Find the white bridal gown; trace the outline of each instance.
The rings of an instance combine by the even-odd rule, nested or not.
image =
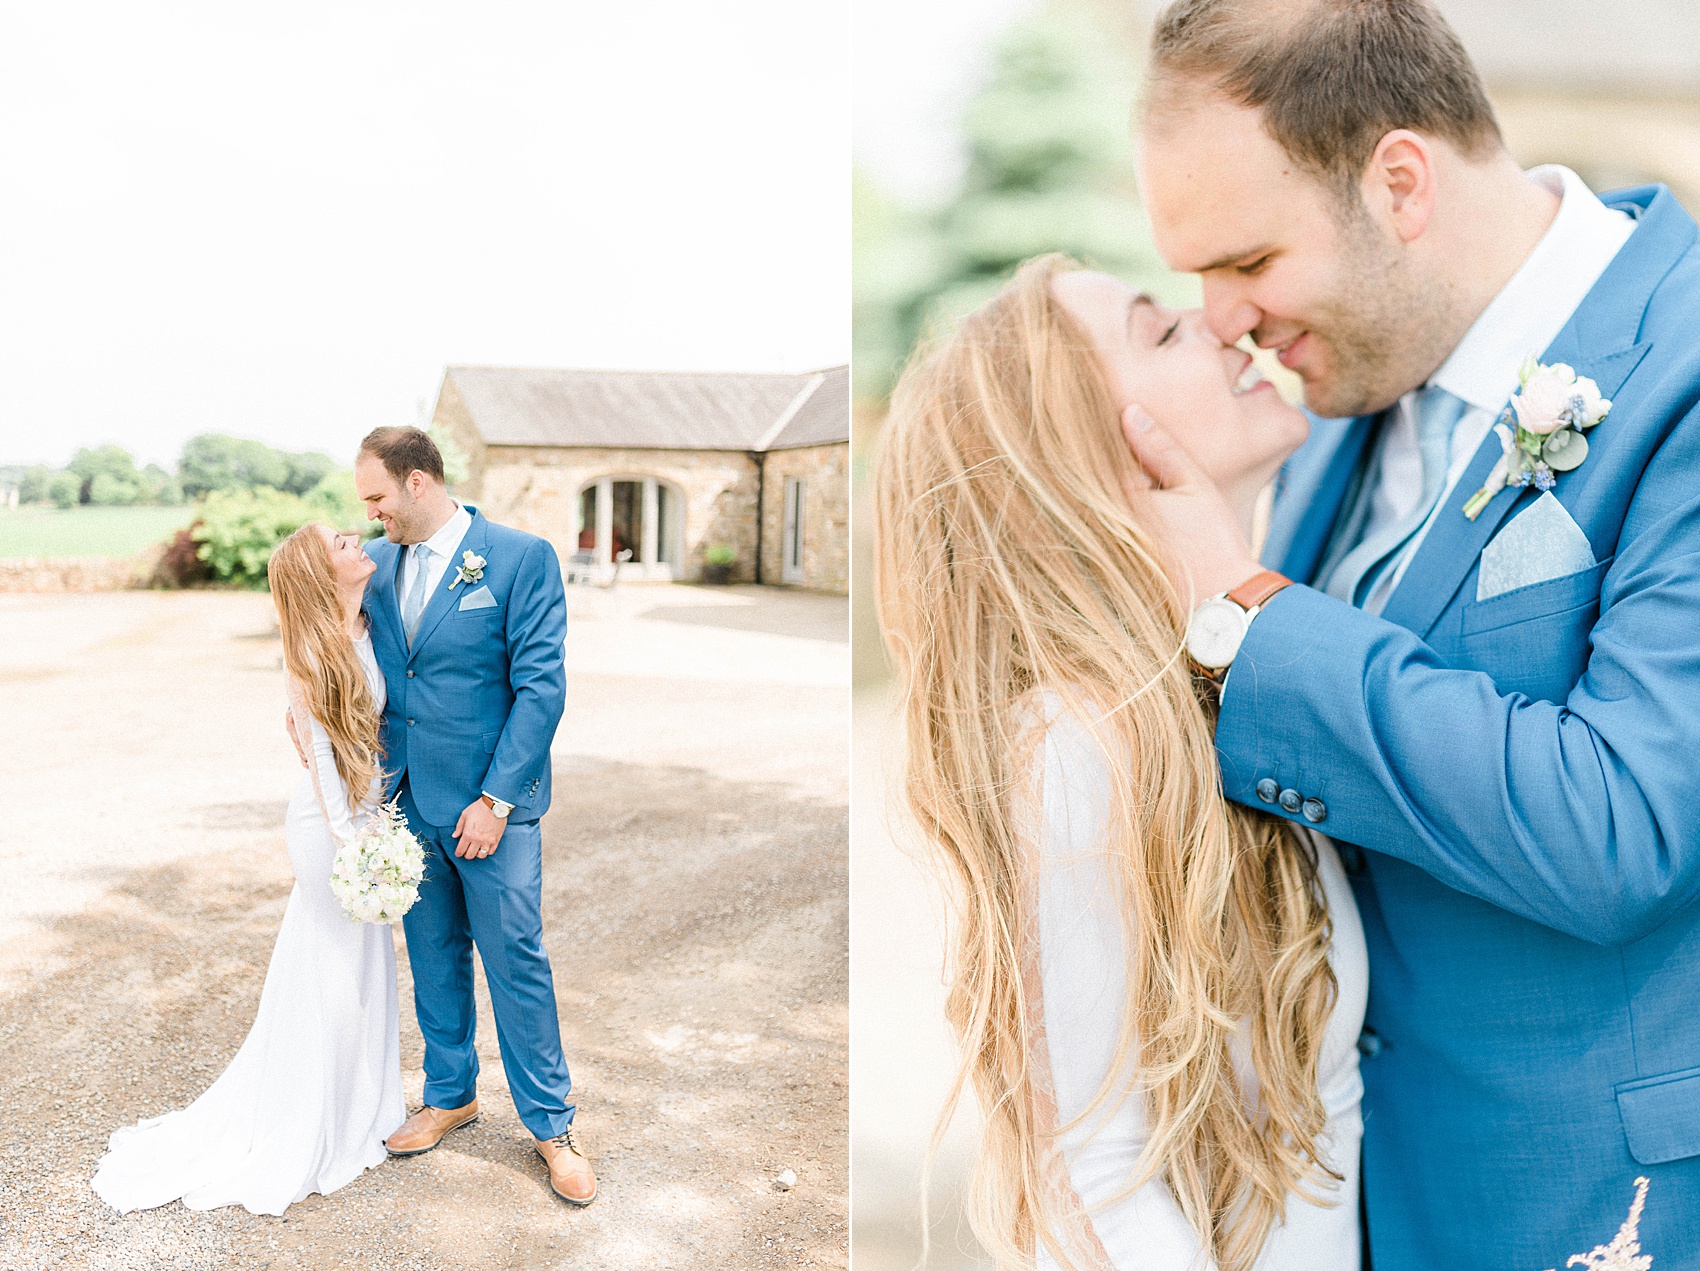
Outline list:
[[[120,1214],[181,1200],[191,1210],[241,1205],[252,1213],[278,1215],[313,1192],[332,1193],[387,1157],[382,1141],[406,1119],[400,1075],[396,967],[390,926],[356,922],[347,917],[328,886],[337,840],[356,828],[326,732],[292,691],[296,721],[310,720],[313,764],[296,789],[287,811],[287,844],[295,880],[270,962],[254,1024],[239,1051],[218,1080],[187,1108],[116,1131],[91,1185]],[[358,641],[359,658],[381,706],[386,691],[368,637]]]
[[[1055,1126],[1065,1126],[1088,1109],[1114,1060],[1125,998],[1127,948],[1121,891],[1106,852],[1111,800],[1108,760],[1090,728],[1052,693],[1040,698],[1047,726],[1036,763],[1042,761],[1039,837],[1039,973],[1044,1037],[1035,1056],[1042,1078],[1047,1068],[1055,1100]],[[1368,982],[1365,941],[1351,890],[1331,842],[1312,834],[1333,934],[1330,961],[1338,982],[1338,997],[1324,1034],[1317,1075],[1328,1120],[1320,1146],[1332,1167],[1345,1178],[1323,1206],[1290,1194],[1284,1223],[1275,1228],[1255,1263],[1256,1271],[1358,1271],[1360,1264],[1358,1201],[1362,1090],[1356,1045],[1362,1026]],[[1098,1247],[1073,1260],[1085,1271],[1216,1271],[1161,1178],[1118,1200],[1148,1139],[1146,1112],[1131,1065],[1117,1085],[1132,1097],[1106,1100],[1059,1138],[1067,1171],[1063,1205],[1088,1219]],[[1243,1090],[1257,1090],[1244,1031],[1233,1055]],[[1047,1271],[1057,1264],[1042,1252],[1036,1262]]]

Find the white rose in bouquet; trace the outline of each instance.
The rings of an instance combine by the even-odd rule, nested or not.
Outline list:
[[[406,825],[405,817],[394,804],[382,804],[355,836],[340,847],[333,862],[330,885],[346,913],[357,922],[391,923],[400,919],[416,902],[425,859],[422,847]]]

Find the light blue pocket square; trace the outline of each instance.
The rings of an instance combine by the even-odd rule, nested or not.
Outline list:
[[[477,589],[463,596],[458,606],[459,611],[473,610],[494,607],[498,605],[488,586],[481,586]]]
[[[1550,490],[1510,521],[1485,547],[1480,558],[1476,599],[1480,602],[1509,591],[1588,569],[1597,564],[1587,537]]]

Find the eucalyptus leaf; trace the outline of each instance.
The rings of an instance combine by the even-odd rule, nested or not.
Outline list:
[[[1588,453],[1589,445],[1585,437],[1575,430],[1567,428],[1556,431],[1547,438],[1541,457],[1554,472],[1562,472],[1574,469],[1584,461]]]

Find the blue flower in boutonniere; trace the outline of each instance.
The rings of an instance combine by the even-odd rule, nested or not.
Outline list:
[[[1553,488],[1557,474],[1577,468],[1587,456],[1589,445],[1583,433],[1605,419],[1613,403],[1601,396],[1595,381],[1578,375],[1567,364],[1542,365],[1531,357],[1519,371],[1520,386],[1493,426],[1504,451],[1484,483],[1463,506],[1464,515],[1473,521],[1503,487],[1518,489],[1533,485],[1542,492]]]
[[[478,582],[488,561],[467,549],[463,554],[462,562],[456,567],[457,578],[450,584],[450,591],[463,582],[469,584]]]

